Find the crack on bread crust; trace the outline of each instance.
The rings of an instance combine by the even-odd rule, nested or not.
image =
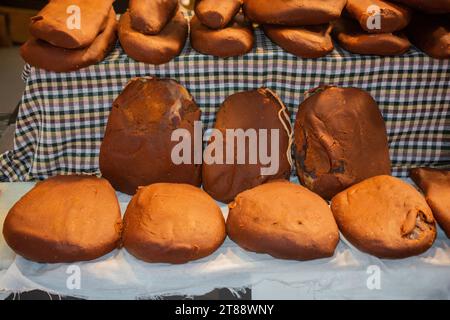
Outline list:
[[[411,240],[417,240],[421,238],[425,231],[432,229],[433,222],[429,220],[425,213],[421,210],[411,209],[408,213],[404,222],[401,228],[402,237]]]

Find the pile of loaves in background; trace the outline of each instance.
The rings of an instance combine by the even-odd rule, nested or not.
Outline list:
[[[181,10],[177,0],[130,0],[129,5],[129,10],[121,16],[119,24],[119,40],[125,52],[132,58],[139,61],[151,64],[162,64],[168,62],[180,54],[185,44],[188,34],[188,23]]]
[[[288,111],[276,93],[266,88],[236,93],[226,98],[219,109],[214,126],[216,133],[232,129],[266,130],[270,142],[276,128],[277,150],[269,153],[276,156],[279,164],[274,171],[263,175],[261,170],[268,166],[260,156],[254,164],[250,162],[250,143],[245,146],[245,163],[238,163],[238,154],[234,153],[232,163],[206,162],[206,154],[227,154],[227,145],[236,145],[236,136],[223,135],[223,144],[216,143],[221,136],[213,133],[204,147],[200,141],[204,163],[195,163],[196,151],[195,121],[200,121],[201,111],[187,89],[174,80],[151,78],[138,78],[130,81],[114,102],[100,150],[100,168],[103,178],[84,176],[58,176],[39,183],[16,203],[6,217],[3,232],[6,241],[15,252],[33,261],[51,263],[90,260],[122,247],[137,258],[147,262],[182,263],[208,256],[220,247],[227,235],[243,249],[284,259],[307,260],[332,256],[339,241],[339,230],[357,249],[381,258],[403,258],[424,253],[433,245],[437,233],[436,220],[450,239],[450,172],[420,167],[411,171],[411,177],[423,191],[423,195],[411,185],[392,176],[386,128],[377,104],[368,93],[360,89],[329,86],[317,88],[299,106],[294,128],[290,124]],[[182,154],[191,160],[176,164],[172,154],[179,142],[171,135],[178,129],[183,129],[182,137],[187,137],[189,147]],[[122,220],[115,190],[133,195]],[[288,182],[294,161],[301,185]],[[215,200],[228,203],[229,213],[226,221]]]
[[[253,30],[255,25],[260,25],[267,37],[288,52],[303,58],[317,58],[329,54],[334,48],[330,33],[343,48],[353,53],[388,56],[404,54],[410,47],[411,42],[431,57],[442,59],[450,59],[450,0],[320,0],[198,0],[195,6],[195,15],[190,22],[190,38],[192,47],[200,53],[224,58],[242,55],[251,51],[255,42]],[[53,0],[32,20],[30,28],[33,38],[24,44],[21,51],[24,60],[36,67],[58,72],[73,71],[101,61],[112,47],[116,39],[116,21],[111,8],[112,0],[91,1],[85,0]],[[131,0],[128,11],[121,16],[118,33],[121,45],[126,53],[135,60],[155,65],[169,62],[181,53],[186,41],[189,27],[177,0]],[[82,19],[81,29],[71,28],[67,25],[67,8],[75,4],[81,9]]]
[[[77,70],[102,61],[114,46],[116,42],[117,26],[116,15],[112,6],[114,0],[93,1],[89,0],[52,0],[36,16],[31,19],[30,30],[32,37],[21,48],[21,55],[26,62],[34,66],[47,70],[58,72],[67,72]]]

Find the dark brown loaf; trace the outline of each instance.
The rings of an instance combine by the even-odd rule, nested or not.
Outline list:
[[[382,116],[374,99],[366,92],[360,89],[352,88],[324,87],[303,102],[299,107],[295,124],[295,158],[298,177],[304,186],[328,200],[336,194],[348,187],[369,177],[391,173],[391,167],[386,129]]]
[[[182,86],[173,80],[150,78],[138,78],[130,81],[114,102],[108,121],[104,138],[100,150],[100,169],[104,177],[109,180],[115,189],[128,194],[134,194],[139,186],[144,186],[158,182],[167,182],[186,183],[196,185],[201,185],[201,166],[193,164],[194,142],[194,121],[200,121],[201,112],[189,92]],[[188,130],[191,135],[192,157],[192,164],[175,164],[171,157],[172,150],[178,142],[171,141],[172,131],[181,128]]]
[[[411,10],[407,7],[397,4],[382,0],[348,0],[347,2],[346,9],[350,16],[357,20],[362,28],[367,32],[372,33],[389,33],[401,30],[407,26],[411,19]],[[369,18],[376,16],[374,15],[379,15],[380,23],[380,28],[378,29],[369,27],[368,22]],[[379,8],[379,12],[370,11],[371,6],[376,6]]]
[[[128,206],[124,218],[123,245],[129,252],[137,258],[147,262],[180,264],[208,256],[218,249],[225,239],[225,222],[220,209],[215,202],[202,190],[191,185],[159,183],[140,188]]]
[[[155,35],[146,35],[132,29],[130,15],[128,12],[122,15],[119,24],[119,40],[125,52],[132,58],[138,61],[157,65],[167,63],[181,53],[186,41],[188,33],[188,22],[184,17],[183,13],[179,10],[169,23],[165,26],[159,34]]]
[[[210,164],[204,163],[202,168],[203,188],[214,198],[225,203],[231,202],[237,194],[243,191],[272,180],[289,178],[291,169],[290,160],[290,135],[292,134],[287,110],[276,95],[268,89],[262,88],[257,90],[241,92],[231,95],[225,100],[218,111],[214,128],[220,131],[223,135],[224,145],[229,143],[226,138],[226,129],[255,129],[258,133],[260,129],[267,129],[268,144],[269,152],[271,147],[271,134],[270,129],[278,129],[279,137],[279,155],[278,159],[279,165],[277,172],[272,175],[261,175],[261,168],[267,168],[267,165],[262,165],[259,158],[256,164],[250,164],[248,160],[249,150],[249,144],[246,142],[246,164],[237,164],[237,153],[234,154],[234,164]],[[235,146],[238,139],[234,138]],[[226,155],[225,147],[222,154]]]
[[[98,35],[90,46],[80,49],[65,49],[54,46],[42,40],[31,38],[21,47],[20,52],[23,59],[32,66],[50,71],[59,72],[68,72],[77,70],[97,63],[103,60],[113,47],[117,39],[117,24],[115,12],[111,9],[107,25],[103,32]]]
[[[121,216],[118,200],[112,187],[106,180],[88,176],[56,176],[45,181],[37,183],[35,187],[21,198],[8,213],[3,226],[3,235],[9,246],[18,254],[30,260],[43,263],[65,263],[92,260],[102,256],[115,249],[119,244],[121,233]]]
[[[420,10],[424,12],[431,13],[441,14],[446,13],[450,13],[450,0],[393,0],[393,1],[401,3]]]
[[[51,0],[36,16],[31,19],[30,30],[31,35],[35,38],[43,40],[57,47],[72,49],[82,48],[90,46],[101,31],[105,28],[112,5],[114,0]],[[68,8],[73,5],[80,7],[80,29],[69,29],[67,21],[72,15],[67,12]]]
[[[298,27],[290,27],[271,25],[264,25],[263,28],[265,34],[275,43],[288,52],[303,58],[316,58],[324,56],[330,53],[334,47],[330,34],[331,30],[331,26],[327,24],[323,25]]]
[[[232,240],[245,249],[259,253],[267,253],[277,258],[300,260],[308,260],[332,256],[339,240],[339,232],[331,211],[326,202],[316,194],[299,185],[285,181],[277,182],[268,183],[240,193],[233,202],[229,204],[230,209],[227,220],[227,233]]]
[[[192,158],[194,154],[194,121],[200,121],[201,112],[194,100],[187,90],[174,80],[170,80],[151,78],[138,78],[131,80],[114,102],[108,121],[104,138],[100,150],[100,169],[104,177],[109,180],[115,189],[128,194],[134,194],[138,187],[158,182],[165,182],[186,183],[196,185],[201,185],[201,166],[194,164],[193,157],[190,164],[175,164],[171,157],[172,149],[179,143],[171,140],[172,132],[177,129],[185,129],[191,134]]]
[[[437,59],[450,59],[450,15],[436,16],[438,15],[425,15],[415,14],[411,24],[408,26],[407,31],[408,36],[413,44],[430,56]]]
[[[241,8],[242,0],[198,0],[195,4],[195,14],[201,22],[201,23],[210,28],[215,29],[221,29],[227,26],[235,15],[239,12],[240,8]]]
[[[366,180],[351,187],[335,196],[332,200],[331,207],[335,218],[340,230],[347,240],[360,250],[381,258],[405,258],[423,253],[431,247],[436,237],[436,231],[435,222],[431,210],[423,197],[415,188],[399,179],[389,176],[378,176]]]
[[[324,24],[328,23],[340,17],[342,11],[346,4],[346,0],[323,0],[319,1],[315,0],[245,0],[243,6],[245,14],[251,21],[261,24],[275,24],[293,26]]]
[[[450,170],[440,170],[428,168],[416,168],[411,170],[410,175],[414,182],[421,188],[425,195],[426,201],[431,208],[434,216],[438,223],[444,231],[449,239],[450,237]]]
[[[141,33],[151,35],[155,35],[161,32],[177,11],[178,5],[178,0],[130,0],[129,5],[129,12],[131,20],[131,25],[133,29]]]
[[[199,19],[195,16],[191,19],[190,25],[191,27],[190,38],[192,47],[197,51],[204,54],[222,57],[240,56],[252,50],[254,43],[254,36],[251,24],[246,21],[243,15],[238,14],[226,28],[217,30],[210,29],[202,24]]]
[[[344,49],[353,53],[372,55],[388,56],[393,55],[400,55],[404,53],[412,46],[406,36],[402,33],[393,33],[371,34],[366,33],[356,22],[348,19],[341,18],[341,19],[334,23],[333,31],[332,33],[335,38]]]

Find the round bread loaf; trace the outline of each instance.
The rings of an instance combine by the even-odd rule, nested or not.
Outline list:
[[[99,1],[85,0],[50,0],[48,4],[34,17],[32,17],[29,31],[34,38],[42,40],[54,46],[69,49],[75,49],[84,48],[90,46],[106,26],[114,0],[103,0]],[[80,23],[78,28],[76,22]]]
[[[373,176],[391,173],[391,167],[386,129],[382,116],[374,99],[366,92],[360,89],[354,88],[322,87],[299,106],[295,126],[295,158],[298,177],[303,185],[328,200],[339,192],[356,183]]]
[[[360,25],[366,32],[373,33],[390,33],[404,29],[410,21],[412,12],[408,7],[382,0],[348,0],[347,2],[346,9],[350,16],[358,21]],[[371,23],[377,15],[380,20],[379,26],[375,26]],[[379,11],[371,10],[373,6],[378,7]]]
[[[450,13],[450,0],[394,0],[392,1],[402,3],[404,4],[427,13],[432,13],[439,14]]]
[[[116,190],[129,194],[134,194],[139,186],[144,186],[158,182],[165,182],[186,183],[196,185],[201,185],[201,165],[194,164],[194,121],[200,121],[201,112],[189,92],[181,85],[173,80],[150,78],[137,78],[131,80],[114,102],[108,121],[103,141],[101,145],[99,162],[102,175],[109,180]],[[179,142],[171,140],[172,132],[177,129],[185,129],[190,133],[191,151],[191,163],[175,164],[172,158],[172,150]]]
[[[268,253],[274,257],[283,259],[306,260],[321,258],[332,256],[339,240],[339,232],[331,211],[327,203],[320,197],[302,186],[285,181],[277,181],[264,184],[243,192],[238,195],[233,202],[228,205],[230,209],[226,224],[229,237],[240,246],[245,249],[259,253]]]
[[[129,204],[124,217],[123,246],[135,257],[146,262],[179,264],[206,257],[218,249],[225,239],[225,222],[219,206],[203,190],[189,185],[179,184],[160,183],[140,188]]]
[[[230,96],[225,100],[218,111],[214,128],[221,133],[223,140],[223,148],[217,147],[225,160],[221,163],[208,163],[208,159],[205,159],[202,167],[203,187],[214,199],[226,203],[230,202],[241,192],[271,180],[289,178],[291,170],[291,141],[292,131],[288,111],[279,98],[271,90],[264,88],[256,90],[237,93]],[[236,136],[231,139],[227,139],[227,133],[255,132],[254,141],[258,140],[257,144],[250,143],[250,139],[246,139],[245,148],[237,148],[239,142]],[[279,156],[273,154],[272,158],[273,162],[268,164],[263,164],[260,157],[261,153],[271,155],[272,128],[278,136],[278,148],[274,147]],[[269,151],[259,147],[261,141],[258,137],[264,130],[267,134],[267,144]],[[226,148],[231,148],[235,150],[232,163],[226,161],[229,154]],[[213,144],[211,139],[205,152],[207,158]],[[238,153],[245,156],[245,161],[239,162]],[[256,161],[250,163],[251,153],[257,157]],[[265,168],[274,172],[263,172]],[[278,164],[277,169],[274,161]],[[249,133],[248,137],[253,136]]]
[[[198,0],[195,4],[195,14],[204,26],[214,29],[220,29],[225,28],[229,24],[232,19],[239,11],[241,7],[242,0]]]
[[[68,72],[77,70],[97,63],[103,60],[114,46],[117,39],[116,30],[117,32],[117,24],[115,12],[111,9],[106,27],[103,32],[97,36],[90,46],[79,49],[66,49],[54,46],[44,41],[38,39],[32,38],[23,44],[20,50],[22,58],[28,63],[34,67],[56,72]]]
[[[57,176],[38,183],[11,208],[4,222],[3,233],[6,242],[16,253],[30,260],[43,263],[65,263],[92,260],[102,256],[115,249],[119,244],[121,233],[121,217],[119,204],[113,188],[105,179],[89,176]]]
[[[331,207],[340,230],[349,242],[360,250],[380,258],[405,258],[423,253],[432,246],[436,237],[436,231],[435,222],[431,210],[422,195],[412,186],[397,178],[389,176],[376,176],[355,185],[338,194],[332,200]]]
[[[226,58],[224,57],[240,56],[252,50],[254,43],[254,36],[251,24],[247,22],[242,14],[238,14],[226,28],[217,30],[213,29],[210,29],[201,23],[199,19],[195,16],[191,19],[190,25],[191,27],[190,39],[192,47],[197,51],[201,53]]]
[[[263,0],[245,0],[243,4],[243,8],[246,16],[255,23],[264,24],[275,24],[291,26],[298,26],[324,24],[328,23],[340,17],[342,11],[346,4],[347,0]]]
[[[134,30],[144,34],[153,35],[159,34],[167,24],[171,20],[178,9],[178,0],[129,0],[129,13],[131,21],[131,25]]]
[[[438,223],[444,231],[449,239],[450,237],[450,170],[440,170],[429,168],[415,168],[411,170],[410,175],[413,180],[420,188],[424,192],[427,203],[431,208],[434,216]]]
[[[322,57],[330,53],[334,48],[330,34],[331,30],[331,26],[328,24],[322,25],[299,27],[290,27],[271,25],[264,25],[263,28],[265,34],[275,43],[288,52],[302,58],[315,58]]]
[[[359,25],[357,22],[347,19],[342,18],[334,23],[332,34],[339,43],[341,47],[350,52],[359,54],[368,55],[390,56],[395,55],[400,55],[408,51],[411,45],[406,36],[402,33],[393,33],[371,34],[366,33]]]
[[[415,14],[412,21],[406,31],[413,44],[428,55],[437,59],[450,59],[450,15],[444,16]]]
[[[167,24],[158,35],[147,35],[133,29],[131,23],[130,12],[122,14],[119,24],[119,40],[126,54],[135,60],[146,63],[157,65],[167,63],[180,54],[184,47],[188,33],[188,23],[180,9]]]

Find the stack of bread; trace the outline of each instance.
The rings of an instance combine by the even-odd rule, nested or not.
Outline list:
[[[410,43],[408,39],[401,31],[409,24],[412,14],[412,10],[405,6],[382,0],[348,0],[346,7],[346,17],[343,17],[333,25],[333,34],[336,39],[343,48],[353,53],[385,56],[404,54],[410,47]]]
[[[330,22],[339,18],[347,0],[324,0],[320,1],[312,0],[245,0],[243,5],[245,14],[254,23],[261,24],[266,35],[275,43],[288,52],[300,57],[307,58],[316,58],[324,56],[331,52],[334,48],[330,35],[331,30],[330,26]]]
[[[190,22],[191,30],[190,39],[192,47],[197,51],[203,54],[226,58],[224,57],[240,56],[252,50],[254,43],[254,36],[251,23],[248,22],[240,11],[243,0],[223,0],[219,1],[213,0],[199,0],[195,6],[195,15]]]
[[[130,0],[129,5],[129,10],[121,16],[119,27],[119,40],[125,52],[132,58],[138,61],[156,65],[166,63],[178,56],[184,47],[188,33],[188,24],[180,8],[177,0]]]
[[[57,72],[67,72],[77,70],[102,61],[115,44],[117,24],[116,17],[112,4],[115,0],[102,0],[93,2],[89,0],[51,0],[36,16],[31,19],[30,32],[32,36],[21,48],[21,55],[26,62],[35,67]]]
[[[393,0],[395,1],[409,6],[412,8],[416,9],[411,22],[406,31],[408,36],[413,44],[430,56],[437,59],[450,59],[450,0]]]

